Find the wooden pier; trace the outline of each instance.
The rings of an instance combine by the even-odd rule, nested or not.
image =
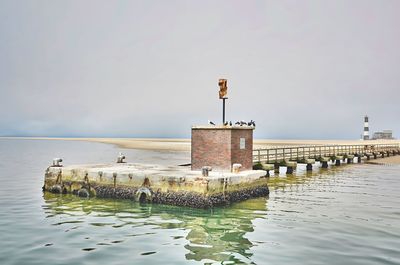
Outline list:
[[[361,163],[363,158],[367,160],[386,157],[387,156],[400,155],[400,144],[371,144],[365,145],[359,144],[361,145],[313,145],[289,147],[258,149],[253,150],[253,160],[254,168],[257,169],[272,170],[279,173],[279,167],[284,165],[287,169],[287,173],[292,174],[298,163],[307,165],[306,169],[311,172],[312,166],[318,161],[320,162],[322,168],[328,168],[328,162],[331,161],[335,163],[335,165],[339,165],[343,162],[354,163],[355,158],[357,163]]]

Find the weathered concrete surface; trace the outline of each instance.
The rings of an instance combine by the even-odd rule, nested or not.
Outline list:
[[[149,202],[204,208],[228,204],[232,202],[244,200],[253,197],[264,196],[269,193],[265,170],[248,170],[237,173],[211,171],[208,177],[202,176],[201,171],[192,171],[187,167],[136,164],[130,163],[113,164],[79,165],[75,166],[55,167],[51,166],[46,171],[43,190],[54,192],[73,193],[82,196],[92,196],[151,201]]]

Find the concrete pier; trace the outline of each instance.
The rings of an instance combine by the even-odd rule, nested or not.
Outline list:
[[[294,168],[295,170],[297,166],[297,162],[291,161],[286,161],[285,164],[287,168],[286,173],[287,174],[293,174]]]
[[[72,193],[84,197],[90,197],[95,196],[99,197],[129,199],[137,201],[142,201],[200,208],[207,208],[244,200],[253,197],[265,196],[269,193],[266,176],[267,172],[263,170],[244,170],[237,173],[232,173],[228,171],[210,172],[204,177],[201,170],[191,170],[187,167],[150,165],[131,163],[116,163],[114,164],[81,165],[69,166],[51,166],[46,170],[43,190],[58,193]]]
[[[274,170],[274,165],[272,164],[261,164],[261,168],[260,169],[264,170],[268,173],[266,173],[266,177],[270,177],[270,172],[268,171]]]
[[[373,156],[376,160],[377,156],[388,155],[393,155],[400,152],[400,148],[399,144],[371,144],[369,145],[318,145],[286,147],[282,147],[263,149],[257,149],[253,151],[253,162],[256,163],[261,162],[269,164],[280,163],[287,160],[291,161],[295,161],[301,164],[308,164],[306,159],[314,159],[319,162],[324,157],[330,158],[335,163],[335,156],[341,156],[347,159],[350,156],[358,156],[370,158]]]
[[[335,163],[336,166],[340,166],[341,164],[341,160],[343,160],[343,156],[335,156],[335,158],[334,158],[336,162]]]
[[[306,171],[312,171],[312,165],[315,164],[315,159],[305,159],[304,163],[306,164]]]
[[[277,163],[275,163],[274,166],[274,173],[279,174],[280,170],[280,165]]]
[[[321,157],[320,160],[322,169],[323,168],[328,168],[328,163],[330,159],[329,157]]]
[[[374,144],[364,145],[324,145],[283,147],[264,149],[258,149],[253,151],[253,163],[258,164],[275,164],[275,173],[279,173],[278,168],[280,166],[284,166],[288,167],[287,161],[296,162],[300,164],[306,164],[306,171],[311,171],[316,160],[320,162],[322,168],[328,168],[329,160],[337,166],[340,166],[342,162],[345,163],[350,164],[354,163],[354,158],[357,158],[357,163],[361,163],[364,157],[368,160],[375,158],[400,154],[400,144]],[[289,165],[287,172],[292,173],[295,168],[294,168]]]
[[[350,164],[354,162],[354,155],[348,155],[346,156],[347,160],[347,163]]]

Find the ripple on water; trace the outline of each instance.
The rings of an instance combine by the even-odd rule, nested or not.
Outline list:
[[[140,255],[147,256],[147,255],[151,255],[157,253],[156,251],[152,251],[148,252],[140,253]]]
[[[97,248],[84,248],[81,250],[86,251],[92,251],[96,249]]]

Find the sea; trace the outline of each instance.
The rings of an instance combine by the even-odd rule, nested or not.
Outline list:
[[[90,163],[114,162],[119,152],[123,152],[129,162],[169,164],[178,165],[190,162],[190,154],[186,152],[177,152],[122,149],[112,145],[81,141],[0,139],[0,265],[49,264],[225,264],[393,264],[400,264],[400,166],[360,164],[333,166],[326,170],[314,165],[313,173],[307,173],[301,165],[294,175],[286,176],[284,172],[269,177],[270,195],[212,209],[195,209],[164,205],[146,204],[125,200],[90,198],[80,198],[73,195],[56,195],[42,191],[45,170],[56,156],[62,158],[65,165]]]

